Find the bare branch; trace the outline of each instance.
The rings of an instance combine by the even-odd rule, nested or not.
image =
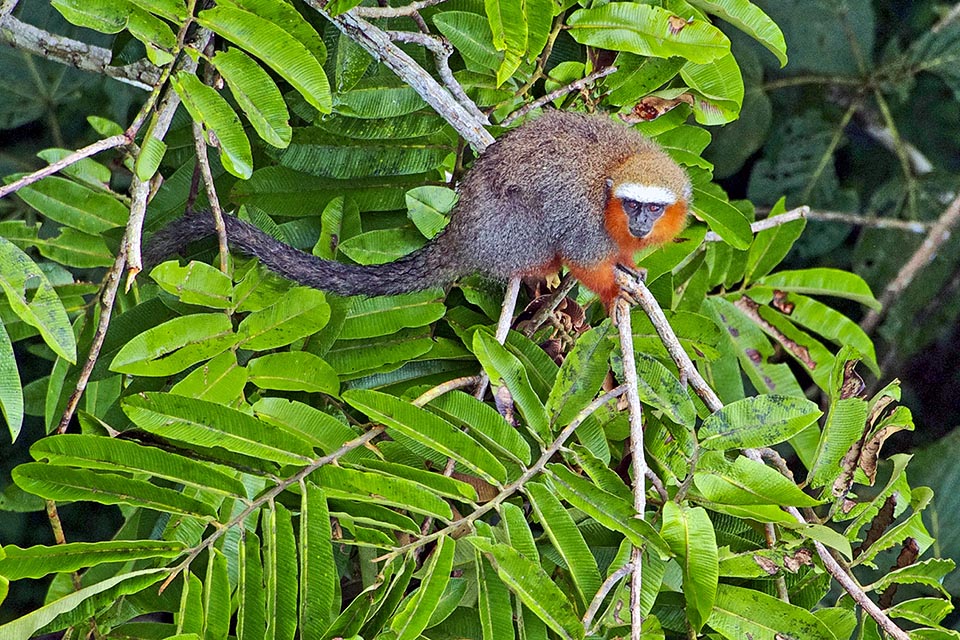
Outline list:
[[[374,19],[379,18],[392,18],[410,16],[425,8],[439,4],[446,0],[420,0],[401,7],[355,7],[352,11],[357,17]]]
[[[324,8],[322,0],[305,0],[307,4],[329,20],[339,29],[376,59],[380,61],[411,87],[432,107],[451,124],[458,133],[480,153],[493,142],[493,138],[484,127],[484,123],[471,114],[425,70],[408,55],[393,43],[385,32],[360,18],[351,11],[337,16],[331,16]]]
[[[587,630],[587,635],[594,635],[596,630],[592,628],[593,620],[607,595],[620,580],[633,571],[633,563],[631,560],[609,575],[604,581],[592,600],[582,620],[584,628]]]
[[[198,166],[213,217],[218,242],[221,273],[229,274],[229,251],[222,210],[215,186],[207,152],[207,144],[204,136],[202,124],[194,120],[192,127]]]
[[[876,328],[890,304],[910,285],[920,270],[934,259],[938,251],[951,236],[954,227],[960,219],[960,196],[957,196],[950,204],[933,226],[920,246],[903,266],[895,277],[886,287],[879,299],[882,306],[881,311],[871,310],[859,325],[869,334]]]
[[[810,212],[809,206],[802,206],[769,218],[755,222],[751,224],[751,232],[755,234],[761,231],[776,227],[808,216]],[[723,239],[713,231],[706,232],[704,240],[707,242],[713,242],[720,241]]]
[[[924,233],[929,230],[934,223],[893,219],[889,218],[870,218],[863,216],[838,212],[811,211],[805,216],[811,220],[843,223],[853,226],[874,228],[903,230],[915,233]]]
[[[14,47],[47,59],[80,69],[105,75],[130,85],[147,90],[152,89],[160,76],[160,69],[144,59],[124,66],[111,66],[112,53],[107,49],[62,36],[50,33],[17,19],[9,13],[0,13],[0,39]],[[8,11],[8,7],[5,3],[2,11]]]
[[[609,66],[559,88],[525,105],[521,108],[511,114],[501,122],[501,126],[508,126],[516,120],[525,116],[535,109],[551,102],[556,99],[573,92],[578,91],[598,80],[615,72],[619,69],[615,66]]]

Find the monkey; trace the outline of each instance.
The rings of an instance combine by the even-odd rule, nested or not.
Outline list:
[[[551,111],[502,135],[475,162],[458,185],[459,197],[446,228],[421,248],[392,262],[374,265],[356,265],[321,259],[283,244],[252,225],[233,216],[223,216],[229,243],[237,250],[258,258],[268,269],[296,283],[342,295],[391,295],[451,284],[460,277],[476,273],[502,281],[517,276],[542,276],[556,273],[562,265],[585,287],[595,292],[609,312],[620,293],[614,274],[618,265],[634,269],[637,250],[670,242],[685,226],[693,191],[688,175],[657,144],[631,128],[604,115]],[[186,215],[154,234],[145,254],[147,264],[158,262],[190,242],[215,233],[213,216],[209,212]]]

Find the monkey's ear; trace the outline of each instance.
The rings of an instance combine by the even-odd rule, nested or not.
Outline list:
[[[605,180],[606,187],[608,191],[613,187],[614,182],[612,178],[608,177]]]

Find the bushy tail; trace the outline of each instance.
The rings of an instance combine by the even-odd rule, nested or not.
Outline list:
[[[321,259],[284,244],[252,225],[233,216],[224,216],[224,223],[229,244],[238,251],[256,257],[270,270],[299,284],[342,295],[363,295],[368,296],[391,295],[447,285],[462,275],[451,252],[435,239],[420,249],[391,263],[376,265],[354,265]],[[145,266],[152,266],[182,250],[189,243],[215,234],[214,218],[210,211],[185,215],[153,235],[144,251]]]

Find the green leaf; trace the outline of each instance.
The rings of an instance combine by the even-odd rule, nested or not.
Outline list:
[[[560,464],[551,464],[547,466],[551,474],[550,483],[560,497],[582,511],[608,529],[622,533],[636,546],[641,547],[648,543],[662,556],[667,557],[671,555],[670,548],[657,531],[647,522],[640,518],[629,501],[601,489],[591,482],[575,474]]]
[[[350,90],[338,94],[334,106],[336,113],[359,119],[357,123],[362,127],[348,132],[354,134],[345,137],[365,139],[373,138],[387,140],[420,136],[398,135],[387,135],[371,136],[371,131],[376,131],[377,119],[391,119],[419,112],[427,106],[422,97],[410,86],[399,82],[393,77],[375,77],[368,80],[362,80]],[[336,135],[342,132],[337,129],[327,131]],[[424,117],[423,113],[416,113],[415,117]]]
[[[553,19],[560,7],[554,0],[523,0],[523,11],[527,26],[527,61],[533,62],[539,57],[548,42]]]
[[[710,450],[768,447],[788,439],[814,423],[822,414],[816,404],[804,398],[788,396],[765,395],[742,399],[729,404],[712,414],[704,421],[699,433],[701,447]]]
[[[661,534],[677,557],[682,569],[687,618],[695,631],[699,631],[710,615],[718,587],[719,572],[717,544],[713,525],[704,509],[700,507],[690,508],[669,501],[664,504]]]
[[[594,596],[599,590],[601,581],[597,563],[584,538],[570,514],[555,496],[543,484],[533,482],[525,484],[524,489],[539,520],[555,548],[566,564],[578,592],[582,609],[586,609]]]
[[[782,68],[787,64],[786,43],[782,32],[775,22],[758,7],[747,0],[689,0],[692,5],[721,18],[726,22],[745,32],[759,42],[776,56]]]
[[[567,425],[594,399],[608,371],[607,359],[614,345],[608,338],[610,331],[610,324],[603,324],[579,336],[573,349],[566,355],[548,399],[545,408],[553,425]]]
[[[250,144],[239,118],[226,100],[214,89],[202,83],[195,75],[185,72],[179,72],[170,79],[172,84],[193,119],[202,124],[205,129],[215,137],[215,143],[211,137],[211,143],[220,148],[220,160],[226,170],[243,180],[252,176],[253,162]]]
[[[265,637],[280,640],[293,640],[296,628],[298,587],[299,583],[295,578],[298,571],[296,555],[296,545],[290,511],[281,504],[275,502],[274,509],[264,510],[262,523],[266,609],[267,628]]]
[[[126,374],[161,377],[178,373],[197,363],[211,358],[232,347],[237,341],[230,319],[222,313],[210,313],[177,317],[147,330],[126,343],[116,355],[110,365],[111,370]]]
[[[405,479],[376,472],[369,472],[330,465],[326,465],[317,472],[322,486],[328,497],[384,505],[404,509],[449,521],[454,517],[450,507],[443,499],[424,489],[423,485]]]
[[[642,353],[635,354],[638,379],[638,393],[642,402],[664,412],[667,417],[676,424],[692,428],[696,418],[696,410],[688,392],[686,388],[664,365],[654,358]]]
[[[511,425],[492,407],[461,391],[455,391],[443,395],[430,402],[427,406],[449,421],[467,430],[489,449],[501,452],[521,465],[529,465],[531,457],[531,447],[515,428]]]
[[[45,342],[58,356],[72,363],[76,363],[76,342],[73,330],[65,309],[55,290],[42,270],[22,251],[6,238],[0,237],[0,286],[6,295],[7,301],[14,313],[27,324],[37,329]]]
[[[481,622],[482,636],[483,640],[514,640],[515,634],[512,616],[507,616],[502,613],[511,609],[510,593],[504,584],[496,575],[495,570],[475,546],[476,576],[477,581],[478,599],[477,606]],[[481,524],[486,524],[481,522],[477,524],[479,529]]]
[[[93,585],[74,591],[6,624],[0,625],[0,636],[7,640],[27,640],[63,613],[69,612],[79,608],[86,602],[105,592],[121,586],[121,592],[115,592],[118,599],[126,593],[134,593],[142,590],[164,578],[171,570],[165,567],[139,570],[112,577]]]
[[[171,393],[210,401],[222,404],[230,405],[240,399],[249,378],[246,368],[239,366],[234,351],[227,351],[199,366],[178,382],[171,389]]]
[[[330,307],[323,292],[305,287],[293,287],[272,305],[262,310],[250,314],[240,324],[237,331],[239,341],[238,346],[248,350],[262,351],[284,346],[315,333],[325,326],[330,317]]]
[[[122,407],[130,419],[142,429],[159,436],[206,447],[218,447],[245,455],[284,464],[303,465],[312,461],[313,450],[310,443],[297,434],[277,427],[273,427],[244,413],[211,402],[161,393],[148,393],[125,398]]]
[[[698,123],[706,125],[721,125],[736,119],[740,112],[744,95],[744,84],[740,69],[732,53],[706,63],[687,62],[680,70],[681,77],[696,94],[696,99],[693,106],[695,116]]]
[[[742,250],[749,248],[752,238],[752,231],[749,223],[742,212],[725,200],[695,185],[692,208],[697,215],[708,223],[711,229],[734,248]]]
[[[202,462],[154,447],[141,445],[131,441],[97,435],[63,434],[42,439],[30,447],[30,454],[36,460],[46,460],[53,465],[69,465],[85,468],[136,474],[147,474],[177,484],[181,484],[198,489],[202,493],[215,493],[223,496],[246,497],[247,491],[239,480],[207,462]]]
[[[390,622],[390,629],[395,633],[398,640],[416,640],[427,626],[449,581],[453,564],[456,542],[452,538],[446,536],[439,538],[435,547],[420,576],[421,584],[408,599],[405,605]]]
[[[347,442],[356,438],[358,434],[345,424],[332,416],[304,403],[283,398],[268,397],[258,400],[253,406],[254,413],[258,418],[292,432],[296,433],[326,454],[331,454]],[[358,449],[347,454],[341,459],[346,462],[358,462],[374,455],[365,449]]]
[[[879,310],[881,305],[874,297],[869,287],[861,277],[849,272],[827,268],[813,268],[793,271],[784,271],[769,275],[758,280],[758,284],[780,290],[805,294],[834,296],[855,301],[872,309]]]
[[[187,18],[186,8],[183,0],[128,0],[143,9],[175,23],[184,22]]]
[[[408,216],[422,234],[428,238],[432,238],[444,228],[449,220],[447,215],[453,207],[457,199],[456,192],[447,187],[429,185],[409,190],[405,196]]]
[[[841,473],[841,462],[853,444],[863,436],[868,416],[867,402],[860,398],[853,397],[838,400],[832,403],[822,432],[813,463],[810,469],[809,483],[813,487],[822,487],[834,483]]]
[[[806,494],[791,481],[775,470],[765,465],[742,456],[737,456],[732,462],[727,460],[723,454],[718,452],[707,452],[700,458],[694,478],[694,482],[698,490],[709,500],[716,503],[741,505],[752,504],[771,504],[804,507],[818,506],[822,502]]]
[[[60,173],[88,186],[103,190],[108,188],[111,180],[111,172],[108,167],[91,158],[84,158],[60,170]],[[50,164],[63,160],[75,152],[67,149],[52,147],[38,151],[36,155]]]
[[[546,411],[542,403],[532,389],[526,370],[517,358],[501,345],[491,336],[482,331],[478,331],[474,334],[473,349],[493,384],[497,386],[506,386],[531,432],[542,442],[549,442],[551,438],[551,431]]]
[[[371,339],[349,340],[338,340],[325,355],[325,360],[344,378],[356,378],[363,372],[385,368],[391,370],[400,367],[404,363],[415,359],[429,352],[434,346],[434,341],[430,339],[428,331],[418,330],[405,330],[392,335]]]
[[[336,371],[320,357],[308,352],[296,351],[261,355],[247,363],[247,368],[250,382],[262,389],[271,389],[289,391],[301,391],[315,393],[323,393],[336,396],[339,391],[339,381]]]
[[[185,547],[183,543],[176,541],[154,540],[109,540],[111,541],[66,543],[52,546],[38,545],[23,549],[15,545],[7,545],[3,547],[3,557],[0,561],[0,575],[11,581],[26,578],[41,578],[53,573],[66,573],[101,564],[115,562],[123,563],[152,558],[173,558],[179,555]]]
[[[168,146],[161,140],[152,136],[148,130],[135,163],[134,172],[138,178],[144,182],[149,182],[157,172],[165,154]]]
[[[506,469],[491,453],[468,435],[434,414],[390,395],[370,390],[351,390],[343,394],[344,400],[374,420],[381,422],[408,437],[463,464],[490,482],[499,483],[506,479]]]
[[[193,261],[182,267],[176,261],[168,261],[156,266],[150,273],[151,278],[164,290],[180,298],[184,303],[201,305],[218,309],[226,309],[230,307],[233,293],[233,285],[230,277],[209,264]]]
[[[775,640],[786,637],[796,640],[838,640],[825,624],[805,609],[785,602],[757,590],[720,583],[712,614],[706,622],[709,626],[731,640],[749,637],[755,640]]]
[[[227,559],[219,549],[210,546],[208,560],[203,588],[203,640],[226,640],[229,632],[231,613],[231,589],[227,565]]]
[[[61,227],[57,236],[37,240],[34,244],[44,257],[66,266],[87,269],[99,267],[107,267],[113,264],[114,257],[105,242],[102,236],[89,234],[67,227]]]
[[[286,80],[315,108],[323,113],[330,113],[332,105],[329,83],[319,61],[303,44],[280,25],[246,11],[226,6],[220,6],[199,12],[198,23],[239,46],[259,58]]]
[[[477,14],[464,11],[443,11],[434,16],[433,22],[437,28],[450,42],[461,55],[470,71],[490,74],[498,69],[503,61],[503,55],[497,51],[493,43],[493,36],[488,20]]]
[[[607,98],[610,103],[617,106],[635,104],[642,98],[656,90],[677,75],[684,62],[680,57],[662,58],[643,56],[622,52],[617,57],[617,71],[605,79],[605,83],[610,92]]]
[[[757,233],[751,246],[748,255],[744,278],[744,282],[748,284],[753,280],[766,275],[783,260],[803,231],[806,225],[806,218],[801,218]],[[782,212],[782,199],[770,213],[771,218]]]
[[[2,323],[0,323],[0,409],[8,426],[11,436],[11,442],[16,440],[22,426],[24,410],[23,390],[15,356],[10,338]]]
[[[101,191],[97,191],[59,176],[50,176],[21,189],[17,193],[25,202],[51,220],[89,234],[100,234],[105,231],[125,225],[129,214],[128,208],[116,198]]]
[[[212,60],[213,64],[224,79],[234,98],[260,137],[269,144],[278,148],[284,148],[290,143],[292,136],[292,129],[289,123],[289,115],[281,92],[272,79],[261,66],[240,50],[232,48],[217,53]]]
[[[471,536],[466,539],[488,557],[495,568],[500,578],[523,603],[561,637],[578,639],[584,637],[584,629],[570,601],[559,587],[552,581],[539,564],[532,561],[508,545],[492,542],[488,539],[477,536]]]
[[[260,541],[254,532],[242,528],[239,553],[238,582],[237,640],[260,640],[264,637],[266,625],[265,615],[265,593],[263,579],[263,568],[260,555]]]
[[[372,458],[368,458],[363,461],[362,465],[364,469],[374,470],[421,484],[424,488],[439,496],[455,500],[476,502],[479,498],[473,485],[463,481],[448,477],[436,472],[420,469],[402,464],[384,461]]]
[[[15,468],[13,472],[14,481],[24,490],[49,500],[68,501],[90,501],[108,505],[124,504],[168,513],[205,519],[216,518],[216,510],[206,503],[173,490],[157,486],[148,482],[107,473],[36,463],[25,463]]]
[[[499,51],[504,52],[504,58],[497,71],[497,86],[502,85],[519,67],[527,48],[527,31],[526,18],[523,8],[522,3],[511,0],[485,0],[484,4],[493,39],[494,47]]]
[[[355,301],[348,312],[339,336],[340,340],[349,340],[393,335],[402,329],[427,326],[442,318],[446,310],[436,289],[394,296],[381,296],[366,298]]]
[[[707,63],[728,54],[730,50],[730,42],[722,32],[705,20],[694,20],[677,31],[671,27],[670,20],[673,14],[661,7],[624,2],[612,2],[595,8],[577,10],[567,20],[570,35],[580,43],[596,47],[664,58],[676,56],[698,63]]]
[[[312,482],[307,482],[301,498],[299,547],[300,555],[300,597],[299,622],[303,638],[319,637],[338,612],[340,607],[339,577],[334,559],[330,518],[326,497],[322,489]]]

